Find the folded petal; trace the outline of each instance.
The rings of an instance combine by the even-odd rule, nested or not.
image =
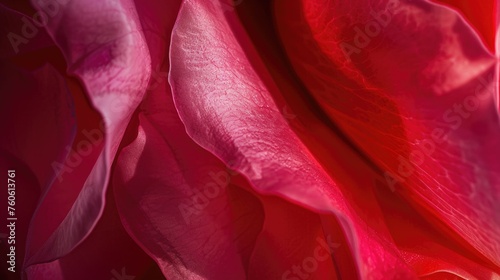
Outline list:
[[[27,271],[28,279],[48,279],[59,280],[68,279],[77,280],[100,279],[104,280],[113,279],[129,279],[132,277],[135,279],[163,279],[161,273],[156,265],[148,255],[132,240],[123,227],[116,209],[116,205],[113,196],[112,188],[106,196],[106,205],[101,218],[98,222],[90,235],[80,245],[67,255],[57,260],[47,263],[38,264],[30,266]]]
[[[70,94],[68,85],[63,77],[50,65],[45,65],[33,71],[22,68],[9,61],[3,61],[0,65],[0,74],[2,78],[2,94],[0,98],[0,116],[3,120],[0,124],[0,128],[4,133],[0,141],[1,166],[3,170],[15,170],[15,176],[11,182],[14,186],[9,186],[14,195],[13,205],[7,205],[7,188],[1,196],[6,208],[2,215],[4,222],[7,218],[7,206],[12,206],[12,217],[16,218],[15,224],[16,248],[16,274],[11,274],[5,267],[8,277],[21,277],[30,221],[39,201],[45,196],[51,184],[57,176],[57,172],[52,169],[51,164],[55,161],[61,161],[69,152],[63,148],[73,141],[75,125],[73,100]],[[6,250],[5,254],[11,253],[9,244],[6,239],[2,241],[2,253]],[[7,237],[11,234],[6,226],[1,232]]]
[[[76,124],[75,120],[73,100],[66,81],[52,66],[46,65],[32,72],[19,67],[6,61],[0,65],[0,72],[3,80],[2,85],[1,108],[0,113],[3,120],[11,120],[1,122],[0,127],[7,132],[0,143],[2,149],[25,163],[38,179],[38,183],[43,192],[56,177],[51,165],[53,161],[62,160],[68,154],[64,147],[73,141],[74,131]]]
[[[373,184],[374,173],[366,165],[355,159],[348,161],[348,166],[342,166],[336,154],[336,164],[332,169],[338,168],[334,175],[337,182],[332,180],[288,126],[271,97],[270,91],[277,91],[275,86],[263,83],[269,81],[269,77],[234,14],[227,11],[220,4],[201,1],[188,1],[183,4],[172,38],[170,80],[176,106],[190,136],[199,144],[219,157],[246,176],[255,190],[261,194],[276,195],[313,211],[330,214],[328,218],[321,219],[326,235],[331,234],[342,240],[334,228],[339,224],[346,241],[345,247],[351,249],[356,271],[344,271],[345,276],[379,279],[398,277],[411,279],[415,277],[412,270],[403,263],[383,223],[379,223],[380,211],[370,195],[362,201],[367,205],[350,205],[346,202],[355,196],[346,197],[342,192],[355,187],[361,194],[363,188]],[[351,156],[356,157],[352,152],[345,152]]]
[[[59,11],[47,24],[47,31],[62,51],[68,65],[70,73],[76,75],[82,82],[92,104],[102,116],[104,125],[104,146],[74,203],[68,214],[54,232],[47,240],[34,238],[33,246],[40,249],[34,251],[27,265],[52,260],[67,254],[88,235],[103,211],[104,203],[104,194],[109,178],[109,173],[115,154],[131,115],[141,100],[146,88],[150,73],[149,53],[143,37],[133,2],[124,0],[119,2],[113,1],[100,1],[34,2],[39,10],[46,9],[48,5],[58,5]]]
[[[116,172],[113,181],[118,208],[124,224],[131,235],[156,261],[167,279],[244,279],[246,272],[244,267],[262,224],[262,211],[258,200],[247,192],[232,184],[230,174],[221,162],[197,145],[187,136],[174,108],[171,97],[163,93],[169,91],[164,83],[148,96],[141,108],[136,132],[137,138],[122,150],[117,160]]]

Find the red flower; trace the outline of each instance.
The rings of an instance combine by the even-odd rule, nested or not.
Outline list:
[[[480,12],[470,12],[471,2],[432,3],[424,0],[282,1],[267,3],[193,0],[183,1],[48,0],[26,5],[6,0],[0,7],[5,22],[1,47],[2,99],[2,170],[15,170],[15,195],[2,193],[2,201],[15,201],[14,214],[2,211],[4,221],[15,216],[15,230],[8,228],[0,248],[10,259],[2,273],[8,279],[159,279],[500,279],[500,176],[498,56],[495,52],[499,9],[492,0],[478,5]]]

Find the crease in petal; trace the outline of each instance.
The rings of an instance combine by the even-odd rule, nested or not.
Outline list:
[[[176,107],[190,137],[200,145],[246,176],[257,193],[278,196],[315,212],[328,213],[336,218],[342,229],[356,264],[355,278],[364,278],[369,275],[374,279],[397,277],[412,279],[416,277],[409,267],[404,264],[383,225],[368,224],[370,220],[360,216],[356,208],[349,205],[337,182],[333,182],[303,144],[292,131],[277,108],[269,92],[277,88],[267,88],[248,61],[260,60],[254,51],[243,53],[242,46],[248,50],[253,48],[234,14],[225,12],[218,4],[199,1],[185,1],[174,29],[170,53],[171,61],[170,81]],[[344,167],[348,172],[367,172],[365,176],[347,176],[339,169],[335,174],[346,189],[348,180],[355,181],[360,187],[373,185],[372,177],[377,176],[364,165],[352,169]],[[377,206],[371,200],[370,210],[378,212]]]
[[[38,240],[38,250],[29,257],[27,265],[54,260],[68,253],[84,239],[95,226],[102,213],[104,205],[104,195],[109,178],[110,168],[126,127],[133,112],[143,97],[150,75],[150,58],[133,2],[125,1],[76,1],[60,2],[60,12],[50,19],[46,26],[47,31],[61,50],[67,62],[69,71],[80,79],[92,104],[102,116],[104,125],[104,147],[68,214],[47,240]],[[32,3],[39,9],[44,9],[47,2],[36,2]]]
[[[166,278],[183,279],[244,279],[246,274],[245,266],[256,235],[260,230],[262,210],[256,198],[234,185],[230,174],[219,160],[195,144],[185,133],[184,128],[178,117],[169,95],[163,95],[168,89],[165,83],[155,91],[150,93],[142,105],[138,118],[136,138],[120,152],[116,167],[114,191],[121,219],[129,233],[136,241],[158,264]]]

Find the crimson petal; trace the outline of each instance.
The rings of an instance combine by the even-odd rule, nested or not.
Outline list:
[[[389,186],[398,191],[428,215],[435,217],[446,225],[443,230],[496,265],[500,266],[500,208],[497,202],[500,198],[500,162],[495,155],[500,153],[499,138],[498,86],[497,61],[485,48],[468,24],[450,9],[423,1],[354,1],[348,3],[326,1],[276,1],[276,21],[286,50],[297,73],[324,110],[365,153],[385,171]]]
[[[456,9],[465,17],[478,32],[481,36],[490,50],[493,52],[495,51],[495,39],[498,27],[500,23],[500,10],[499,2],[495,0],[478,1],[468,0],[434,0],[435,2],[444,4]]]

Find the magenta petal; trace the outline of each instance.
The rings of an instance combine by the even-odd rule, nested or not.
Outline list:
[[[340,263],[336,260],[340,258],[339,251],[349,248],[341,248],[342,240],[341,239],[342,233],[338,232],[333,236],[331,232],[325,236],[325,232],[319,215],[294,204],[272,196],[261,196],[265,212],[265,221],[252,253],[248,269],[247,279],[289,279],[293,280],[297,277],[308,279],[356,279],[355,269],[351,268],[350,276],[341,273],[348,267],[339,268]],[[333,260],[332,255],[336,256]]]
[[[73,101],[65,80],[52,66],[46,65],[31,74],[11,64],[6,63],[1,66],[0,71],[2,79],[2,90],[0,115],[3,120],[11,120],[1,122],[0,128],[7,133],[1,138],[1,148],[8,152],[25,163],[36,176],[43,193],[56,177],[51,163],[55,161],[61,161],[69,152],[63,148],[73,141],[74,131],[76,125],[74,115]]]
[[[370,276],[374,279],[385,279],[395,277],[411,279],[416,277],[409,267],[404,264],[381,224],[378,232],[367,230],[366,223],[347,205],[344,197],[335,182],[333,182],[290,129],[271,98],[270,93],[250,64],[247,57],[258,63],[258,59],[234,14],[230,13],[223,14],[224,8],[215,3],[203,1],[190,1],[184,3],[173,33],[171,49],[171,67],[170,79],[176,106],[189,134],[196,142],[228,163],[247,177],[254,188],[261,193],[277,195],[314,211],[333,214],[341,225],[358,267],[356,274],[360,277]],[[355,175],[351,178],[360,186],[373,185],[372,174],[365,176]],[[259,75],[266,75],[265,68],[259,68]],[[352,172],[368,172],[366,167],[360,167],[360,171]],[[248,49],[246,55],[243,51],[241,45]],[[377,209],[375,205],[373,215],[377,215]],[[239,36],[239,43],[233,34]]]
[[[63,221],[47,241],[35,239],[40,250],[29,258],[28,264],[50,261],[66,254],[84,239],[95,225],[103,210],[104,202],[104,194],[109,178],[109,173],[115,154],[131,115],[141,100],[146,88],[150,73],[150,62],[149,55],[134,8],[134,3],[130,1],[68,1],[60,5],[60,11],[48,23],[47,30],[62,51],[69,66],[70,73],[77,75],[82,81],[87,91],[88,96],[92,103],[102,115],[104,121],[105,141],[103,150],[69,213]],[[36,6],[47,2],[34,1]]]
[[[53,67],[46,65],[32,72],[28,72],[4,61],[0,67],[0,75],[2,79],[2,93],[0,97],[0,116],[3,120],[0,124],[0,129],[4,132],[0,140],[0,164],[3,170],[16,170],[16,176],[14,177],[15,205],[7,205],[7,180],[5,180],[5,192],[1,193],[0,197],[5,203],[5,209],[0,216],[5,222],[8,214],[6,206],[14,206],[16,220],[16,275],[4,269],[9,277],[20,279],[27,245],[29,224],[38,202],[46,195],[50,185],[55,179],[57,175],[51,167],[52,162],[61,160],[68,154],[64,147],[70,144],[73,140],[75,125],[73,102],[65,80]],[[11,246],[6,239],[1,241],[2,254],[7,254],[11,251],[4,251]],[[0,232],[8,233],[5,226]]]
[[[122,150],[117,160],[116,172],[113,181],[118,208],[124,225],[131,235],[156,261],[167,279],[244,279],[246,273],[245,266],[262,223],[262,211],[258,200],[232,183],[230,173],[221,162],[197,145],[187,136],[175,110],[170,96],[163,94],[164,90],[168,91],[167,84],[163,84],[146,98],[139,114],[139,125],[136,139]]]

